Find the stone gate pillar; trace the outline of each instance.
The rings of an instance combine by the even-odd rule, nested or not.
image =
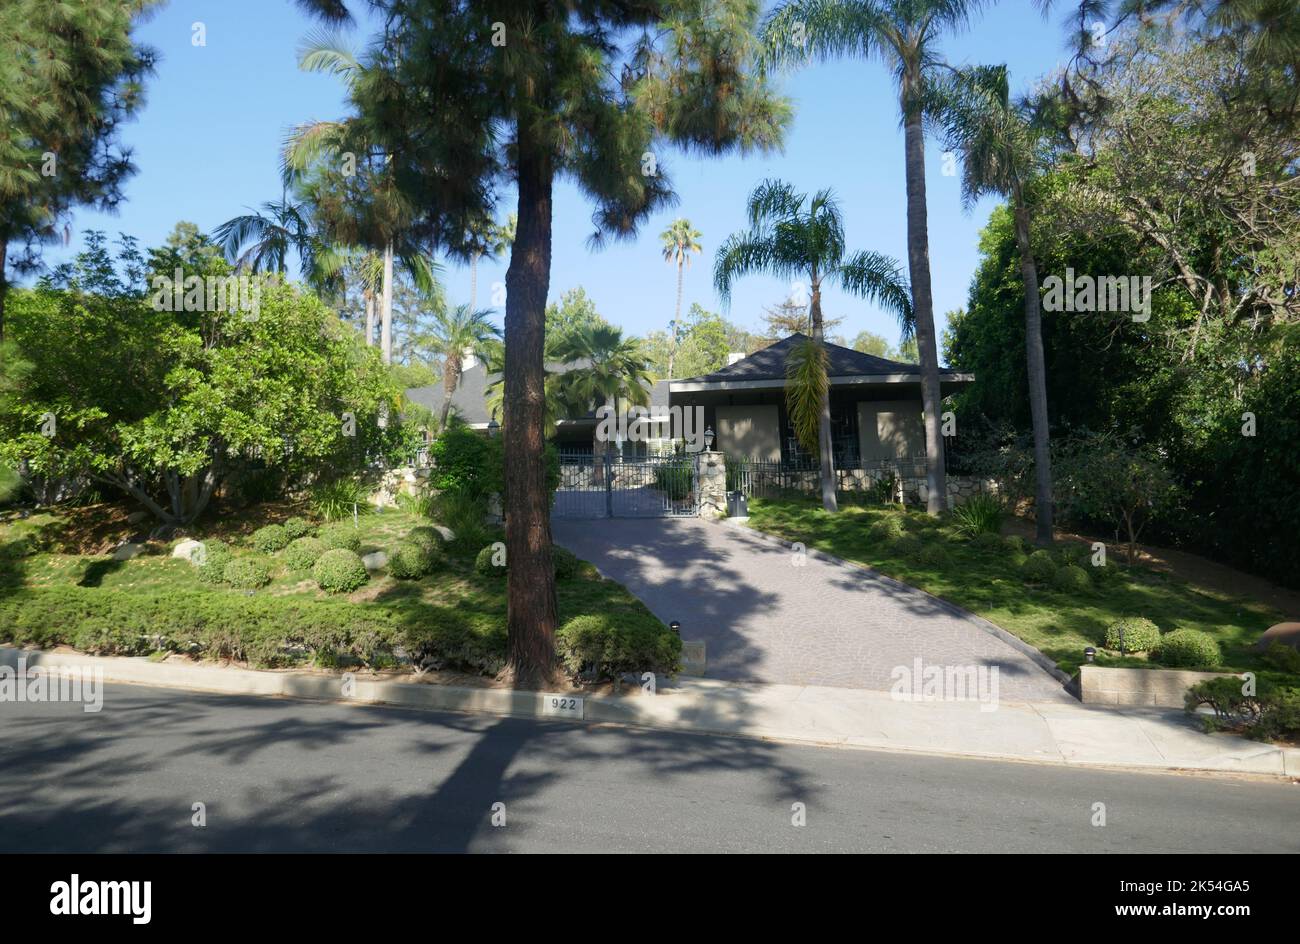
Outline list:
[[[727,514],[725,458],[723,452],[707,451],[696,455],[696,472],[699,512],[702,517],[721,518]]]

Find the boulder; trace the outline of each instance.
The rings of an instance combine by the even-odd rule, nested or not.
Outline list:
[[[443,525],[433,524],[430,526],[440,535],[444,542],[452,542],[455,538],[455,534],[451,529]]]
[[[138,510],[127,515],[126,520],[128,524],[135,524],[145,520],[150,517],[149,512],[142,510]]]
[[[203,542],[191,539],[179,542],[173,550],[171,554],[172,558],[184,559],[192,563],[196,563],[193,556],[195,551],[204,547]]]
[[[362,562],[368,571],[376,571],[386,567],[388,560],[388,555],[383,551],[375,551],[362,556]]]
[[[144,543],[128,542],[120,545],[112,552],[112,559],[116,561],[124,561],[132,559],[140,554],[144,548]]]
[[[1300,651],[1300,622],[1283,622],[1272,626],[1261,635],[1255,646],[1257,651],[1266,651],[1274,642],[1280,642]]]

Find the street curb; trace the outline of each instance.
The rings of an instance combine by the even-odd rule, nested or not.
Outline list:
[[[1038,665],[1064,686],[1072,682],[1072,677],[1059,668],[1054,661],[1032,646],[988,620],[936,595],[891,577],[867,565],[847,560],[813,548],[805,547],[804,554],[828,564],[855,571],[866,571],[895,588],[907,590],[922,594],[937,604],[950,615],[963,620],[1012,647]],[[724,526],[792,551],[793,544],[778,536],[742,525],[729,523],[729,519],[721,519]]]
[[[28,667],[101,669],[104,682],[133,684],[213,694],[288,698],[316,702],[483,714],[539,720],[624,725],[794,744],[1082,768],[1154,772],[1173,772],[1255,777],[1300,776],[1300,749],[1263,748],[1255,758],[1256,762],[1277,753],[1276,770],[1133,762],[1116,763],[1007,752],[945,749],[883,741],[877,738],[842,734],[809,735],[770,728],[740,729],[689,715],[701,713],[689,694],[662,692],[654,696],[611,697],[573,692],[540,692],[448,686],[410,681],[377,681],[353,677],[353,694],[344,696],[342,689],[346,676],[315,676],[289,671],[267,671],[197,664],[156,663],[142,657],[103,657],[0,646],[0,665],[16,669],[21,657]],[[560,713],[548,709],[550,702],[557,697],[581,699],[581,712]],[[682,714],[659,710],[667,707],[682,709]]]

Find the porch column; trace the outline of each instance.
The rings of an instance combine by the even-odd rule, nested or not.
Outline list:
[[[700,516],[716,518],[725,517],[727,512],[725,458],[723,453],[715,451],[698,452],[696,459],[696,475]]]

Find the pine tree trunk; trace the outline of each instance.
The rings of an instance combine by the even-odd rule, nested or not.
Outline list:
[[[7,261],[7,240],[0,239],[0,343],[4,338],[4,326],[5,304],[8,288],[6,273]]]
[[[367,288],[364,293],[365,307],[365,346],[374,346],[375,313],[375,300],[373,292]]]
[[[506,278],[504,402],[504,442],[508,617],[507,673],[517,687],[536,688],[552,684],[556,675],[555,637],[557,614],[544,457],[545,392],[544,381],[545,304],[549,286],[551,255],[554,163],[545,143],[524,121],[520,123],[517,136],[518,198],[517,233]]]
[[[1053,542],[1053,501],[1048,411],[1038,278],[1030,240],[1029,214],[1020,188],[1016,187],[1012,195],[1016,237],[1020,255],[1025,301],[1026,356],[1028,375],[1028,392],[1032,417],[1036,479],[1035,515],[1036,521],[1036,544],[1047,546]]]
[[[926,447],[927,489],[927,513],[936,517],[947,508],[944,445],[940,430],[941,397],[929,258],[923,132],[921,117],[908,117],[905,126],[905,174],[906,180],[908,257],[916,336],[920,364]]]
[[[392,363],[392,326],[393,290],[393,248],[391,243],[385,247],[383,261],[383,283],[381,291],[381,350],[383,363],[387,365]]]
[[[838,505],[836,491],[836,473],[834,465],[830,415],[829,383],[822,397],[819,424],[819,458],[821,491],[824,509],[829,512],[838,512]],[[814,287],[811,304],[811,314],[813,337],[817,344],[824,349],[824,330],[819,288]]]

